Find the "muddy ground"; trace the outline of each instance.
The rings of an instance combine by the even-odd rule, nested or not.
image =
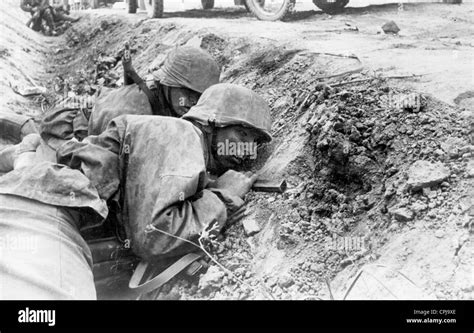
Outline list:
[[[126,40],[132,45],[135,68],[143,75],[158,66],[168,50],[176,45],[191,44],[207,49],[223,67],[221,81],[240,84],[255,90],[267,100],[272,109],[274,141],[259,155],[267,179],[287,179],[290,189],[284,194],[250,193],[247,198],[248,216],[228,229],[220,243],[213,250],[213,255],[231,274],[213,265],[204,276],[194,279],[177,278],[150,298],[166,299],[472,299],[474,294],[472,249],[474,153],[473,121],[472,34],[472,5],[419,4],[405,5],[401,12],[396,5],[349,8],[343,15],[331,16],[314,10],[297,11],[285,22],[259,22],[239,8],[220,8],[210,11],[168,12],[164,19],[147,20],[143,14],[131,15],[108,9],[80,13],[82,20],[57,38],[41,36],[25,28],[26,16],[9,1],[1,2],[0,111],[27,114],[38,119],[63,96],[65,84],[77,95],[93,96],[100,86],[121,86],[121,47]],[[49,93],[27,98],[14,93],[13,86],[45,86]],[[402,28],[398,36],[381,33],[381,25],[392,18]],[[404,104],[410,94],[418,99],[419,105]],[[252,225],[260,230],[249,231]]]

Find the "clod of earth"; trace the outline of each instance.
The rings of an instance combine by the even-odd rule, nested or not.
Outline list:
[[[213,289],[218,287],[219,289],[225,274],[219,267],[215,266],[211,266],[207,271],[207,272],[200,277],[199,283],[199,287],[203,293],[208,293]]]
[[[242,221],[242,226],[243,224],[244,231],[247,236],[251,236],[256,234],[257,233],[261,231],[260,227],[258,223],[255,219],[251,218],[247,218]]]
[[[420,160],[412,164],[408,172],[408,186],[414,191],[420,190],[420,189],[434,186],[444,181],[450,176],[450,172],[448,168],[446,168],[444,164],[440,162],[432,163],[428,161]]]
[[[467,175],[469,178],[473,178],[474,176],[474,161],[472,158],[468,163],[466,167],[466,171]]]

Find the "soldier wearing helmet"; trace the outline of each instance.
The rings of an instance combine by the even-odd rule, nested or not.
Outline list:
[[[153,73],[151,80],[146,82],[138,76],[132,66],[130,58],[123,57],[124,73],[124,86],[116,89],[103,88],[97,98],[90,114],[84,111],[83,107],[66,103],[60,105],[43,118],[40,129],[41,135],[54,150],[65,140],[75,137],[80,140],[89,135],[97,135],[103,132],[111,120],[118,116],[127,114],[181,117],[197,102],[200,96],[205,89],[219,82],[220,68],[213,58],[205,51],[199,48],[187,46],[181,46],[170,51],[160,69]]]
[[[58,149],[58,162],[73,167],[79,167],[97,188],[102,198],[108,201],[120,187],[122,213],[120,220],[135,253],[144,259],[151,260],[184,250],[182,242],[159,232],[144,232],[150,226],[181,237],[192,238],[198,234],[213,221],[217,221],[221,227],[225,224],[227,217],[243,205],[242,198],[250,189],[256,178],[237,171],[244,171],[244,161],[248,156],[248,151],[236,150],[216,150],[218,146],[245,143],[249,146],[271,141],[270,111],[266,102],[256,93],[246,88],[231,84],[216,84],[207,89],[193,108],[182,118],[127,115],[116,118],[110,122],[106,130],[98,136],[90,136],[81,142],[70,141]],[[210,182],[208,172],[220,177],[215,182]]]
[[[254,144],[271,141],[270,131],[271,125],[269,107],[263,99],[251,90],[231,84],[216,84],[204,92],[196,106],[192,107],[184,119],[169,117],[142,115],[123,115],[113,119],[104,132],[97,136],[92,135],[81,141],[71,140],[62,145],[57,152],[59,164],[38,160],[0,177],[0,213],[5,212],[8,227],[2,231],[9,237],[30,228],[32,233],[37,224],[22,225],[20,229],[15,227],[15,219],[31,212],[37,212],[35,218],[48,228],[62,231],[67,225],[83,232],[102,224],[101,218],[118,212],[107,212],[108,207],[120,207],[116,224],[111,230],[119,230],[120,238],[130,245],[135,255],[148,262],[154,262],[184,254],[194,249],[180,239],[195,240],[203,230],[212,225],[217,233],[224,227],[228,218],[244,205],[243,199],[257,177],[232,169],[241,166],[240,160],[245,157],[245,152],[216,151],[215,147],[227,142]],[[39,253],[45,253],[42,248],[53,248],[63,241],[82,251],[71,252],[71,260],[60,263],[62,269],[52,273],[40,267],[51,267],[55,257],[42,256],[33,258],[37,268],[34,275],[28,273],[29,267],[19,267],[16,275],[5,273],[0,277],[6,286],[22,286],[21,292],[35,298],[78,297],[70,294],[71,287],[55,286],[55,294],[36,282],[48,279],[61,281],[62,276],[57,277],[50,274],[67,274],[76,278],[68,281],[80,287],[86,298],[95,292],[90,277],[90,267],[84,263],[90,259],[90,250],[75,230],[74,234],[44,233],[38,242]],[[12,254],[17,262],[32,258],[31,253],[16,252]],[[7,298],[15,298],[20,291],[10,287]],[[54,219],[48,218],[50,209],[63,212]],[[9,202],[14,200],[17,209],[13,215]],[[208,172],[218,174],[217,181],[211,181]],[[14,158],[22,158],[18,153]]]

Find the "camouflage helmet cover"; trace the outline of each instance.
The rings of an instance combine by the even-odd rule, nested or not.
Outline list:
[[[155,80],[159,81],[164,85],[172,87],[184,87],[192,90],[201,93],[209,87],[219,82],[220,73],[220,69],[218,65],[211,55],[202,49],[190,46],[182,46],[171,50],[168,54],[161,68],[154,72],[153,76]]]
[[[197,104],[191,108],[189,112],[182,117],[183,119],[192,120],[206,126],[212,125],[218,127],[224,127],[234,125],[239,125],[255,129],[262,135],[261,140],[265,142],[271,141],[271,128],[270,109],[265,100],[253,91],[244,87],[233,84],[223,83],[210,86],[201,96]]]

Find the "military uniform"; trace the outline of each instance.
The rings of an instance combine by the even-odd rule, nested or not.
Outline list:
[[[63,104],[56,107],[43,118],[40,129],[42,137],[56,149],[59,145],[61,140],[68,140],[74,137],[81,140],[88,135],[97,135],[104,131],[110,121],[118,116],[128,114],[179,117],[183,115],[175,112],[166,93],[167,87],[183,87],[199,93],[219,82],[220,70],[217,64],[209,54],[201,49],[186,46],[176,48],[169,53],[162,67],[153,74],[153,79],[147,83],[152,96],[146,94],[142,82],[138,82],[115,89],[103,88],[97,97],[91,113],[79,107],[68,106]],[[141,81],[138,77],[134,72],[134,81]]]

